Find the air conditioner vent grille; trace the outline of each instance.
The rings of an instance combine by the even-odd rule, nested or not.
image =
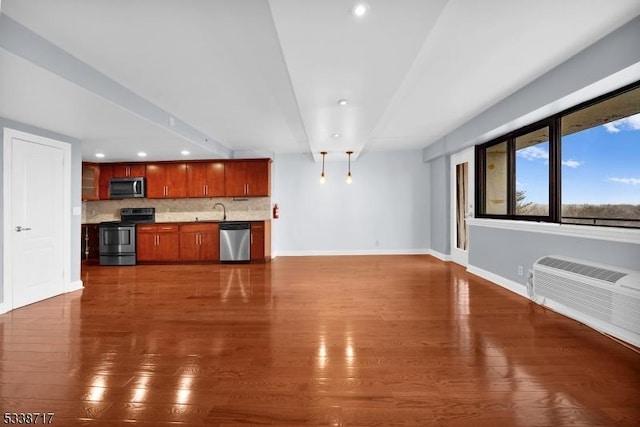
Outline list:
[[[553,257],[544,257],[539,260],[538,264],[561,270],[604,281],[611,283],[615,283],[620,279],[628,275],[627,273],[596,267]]]

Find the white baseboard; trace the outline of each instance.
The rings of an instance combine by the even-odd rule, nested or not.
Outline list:
[[[467,265],[467,271],[472,274],[476,275],[494,283],[508,290],[528,299],[530,299],[528,295],[526,286],[521,284],[505,278],[496,274],[471,265]]]
[[[78,280],[70,283],[69,289],[65,292],[71,292],[83,289],[84,288],[82,280]]]
[[[339,250],[323,251],[284,251],[278,252],[276,256],[288,256],[292,257],[299,256],[346,256],[369,255],[424,255],[429,254],[429,251],[425,249],[398,249],[396,250],[347,250],[343,251]],[[273,259],[275,256],[271,255]]]
[[[83,289],[84,288],[82,280],[78,280],[76,281],[70,282],[68,289],[64,290],[63,294],[66,293],[72,292]],[[10,307],[9,307],[7,303],[3,302],[4,303],[0,303],[0,314],[3,314],[8,312],[12,310],[14,308]],[[46,299],[60,295],[61,294],[56,294],[58,295],[53,295],[49,297],[45,298]]]
[[[451,256],[448,254],[444,254],[433,249],[428,250],[428,254],[433,256],[438,259],[442,261],[448,262],[451,261]]]

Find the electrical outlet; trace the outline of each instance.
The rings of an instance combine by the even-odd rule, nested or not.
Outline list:
[[[517,268],[518,274],[519,276],[523,276],[523,266],[518,266],[518,270]]]

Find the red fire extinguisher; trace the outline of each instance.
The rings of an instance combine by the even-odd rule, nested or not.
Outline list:
[[[277,202],[273,207],[273,217],[274,219],[278,219],[279,217],[279,208]]]

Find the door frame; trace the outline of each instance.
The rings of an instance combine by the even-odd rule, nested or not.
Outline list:
[[[64,293],[71,291],[70,269],[71,249],[71,145],[65,142],[5,127],[3,131],[3,226],[4,233],[3,238],[3,278],[2,285],[3,299],[0,305],[0,314],[13,310],[13,288],[12,277],[13,259],[12,248],[13,238],[11,205],[13,188],[12,177],[12,139],[17,138],[31,142],[61,149],[63,153],[63,210],[62,214],[63,222],[62,234],[64,238],[61,243],[63,264],[63,281],[62,288]]]
[[[470,206],[469,213],[469,218],[473,218],[474,214],[475,196],[474,190],[475,186],[475,164],[475,147],[471,147],[450,155],[450,250],[450,260],[465,267],[468,267],[468,255],[470,242],[467,242],[467,250],[464,251],[457,248],[456,207],[456,178],[456,165],[461,163],[468,162],[468,179],[469,185],[468,198]]]

